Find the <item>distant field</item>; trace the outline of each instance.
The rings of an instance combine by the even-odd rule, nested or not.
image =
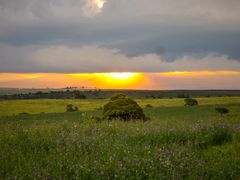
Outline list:
[[[73,99],[60,100],[42,99],[35,100],[4,100],[0,101],[0,116],[18,115],[18,114],[23,112],[32,114],[47,113],[65,112],[66,104],[72,104],[78,107],[80,111],[84,111],[95,110],[101,108],[108,101],[105,99],[79,99],[81,100]],[[184,99],[177,98],[179,99],[136,99],[140,106],[145,107],[147,103],[155,107],[167,107],[184,106]],[[197,98],[200,105],[207,105],[228,104],[240,104],[240,97],[211,97],[209,98]]]
[[[95,116],[101,117],[102,112],[100,108],[108,101],[104,99],[68,100],[22,100],[0,101],[0,179],[118,179],[240,179],[240,97],[211,97],[209,98],[197,98],[201,106],[195,107],[185,107],[182,99],[137,99],[138,103],[143,107],[145,114],[152,119],[146,122],[138,121],[133,122],[107,121],[97,122]],[[72,113],[65,113],[65,106],[70,103],[78,106],[80,111]],[[231,110],[229,114],[222,116],[215,112],[215,107],[225,107]],[[154,108],[145,108],[146,104],[151,104]],[[29,115],[17,115],[23,112],[30,113]]]

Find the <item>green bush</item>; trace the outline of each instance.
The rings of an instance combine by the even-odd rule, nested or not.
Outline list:
[[[122,94],[119,94],[112,96],[110,100],[104,107],[103,111],[103,115],[104,119],[113,120],[117,119],[126,121],[133,120],[145,120],[146,118],[141,107],[133,100],[127,97],[126,95]]]
[[[224,114],[228,114],[229,112],[230,111],[226,108],[217,108],[215,109],[219,114],[223,115]]]
[[[151,108],[154,107],[150,104],[147,104],[146,107],[147,108]]]
[[[197,106],[198,105],[198,101],[195,99],[189,98],[187,98],[183,101],[185,102],[185,106]]]
[[[66,107],[66,112],[74,112],[78,111],[78,107],[75,106],[75,108],[72,104],[68,104]]]

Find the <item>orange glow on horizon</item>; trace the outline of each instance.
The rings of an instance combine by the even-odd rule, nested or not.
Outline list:
[[[239,81],[240,83],[240,71],[178,71],[174,72],[169,72],[147,73],[123,72],[99,73],[77,73],[73,74],[53,73],[0,73],[0,87],[28,88],[62,88],[71,86],[74,87],[97,88],[102,89],[165,89],[190,88],[194,89],[203,88],[240,88]]]
[[[70,74],[71,78],[76,79],[74,80],[81,79],[87,79],[91,81],[96,87],[100,87],[106,89],[133,89],[142,79],[143,81],[143,77],[142,73],[122,72],[116,73],[118,72],[113,72],[115,73],[93,73],[87,74],[83,73],[79,74]]]
[[[240,73],[240,71],[177,71],[173,72],[167,72],[157,73],[159,74],[171,76],[192,76],[205,75],[203,76],[210,75],[239,75]]]

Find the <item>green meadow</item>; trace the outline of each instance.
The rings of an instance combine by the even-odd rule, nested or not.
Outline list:
[[[139,105],[143,107],[145,115],[151,119],[147,121],[132,121],[128,122],[99,120],[95,117],[102,117],[102,108],[108,99],[60,100],[39,99],[35,100],[0,100],[0,179],[239,179],[240,175],[240,97],[210,97],[208,98],[197,98],[200,106],[192,107],[185,107],[183,99],[136,99]],[[230,112],[225,115],[221,115],[214,111],[216,107],[226,107]],[[78,107],[79,112],[65,112],[67,103]],[[151,104],[153,108],[146,108],[146,104]]]

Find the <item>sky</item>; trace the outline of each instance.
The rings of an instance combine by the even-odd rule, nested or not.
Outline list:
[[[103,88],[160,89],[240,89],[240,0],[234,0],[150,0],[0,0],[0,87],[40,87],[87,86]],[[129,72],[122,75],[112,73]]]

